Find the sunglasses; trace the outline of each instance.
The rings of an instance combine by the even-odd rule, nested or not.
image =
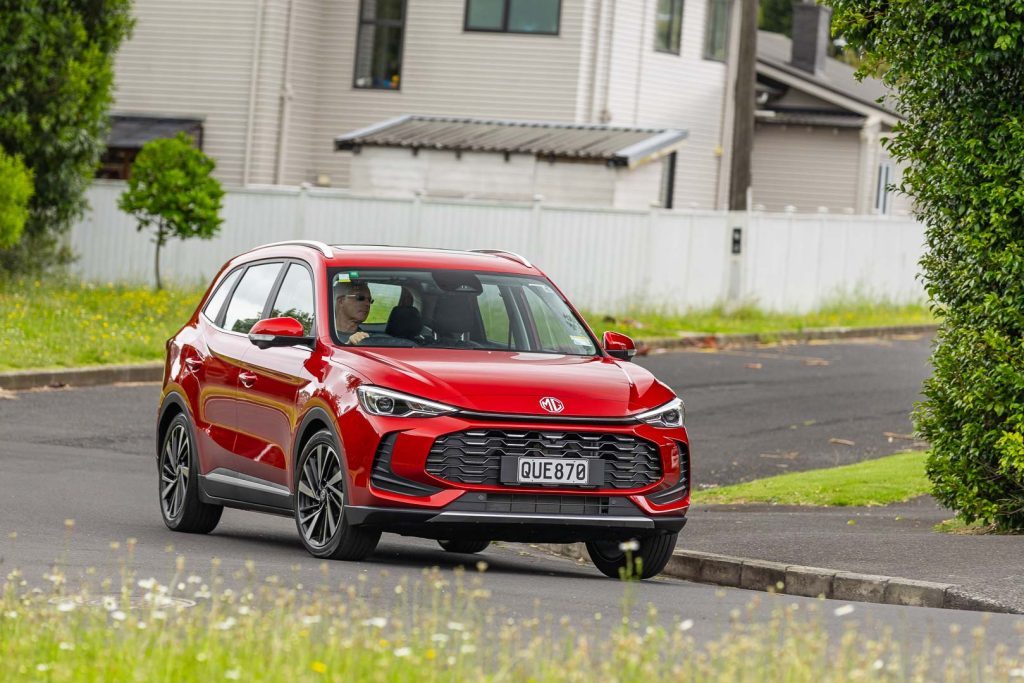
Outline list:
[[[370,304],[373,304],[375,300],[370,295],[364,294],[345,294],[344,297],[351,298],[355,299],[358,302],[364,302],[369,301]]]

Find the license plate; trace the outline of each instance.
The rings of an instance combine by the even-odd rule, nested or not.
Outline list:
[[[588,481],[589,469],[589,461],[581,459],[541,458],[519,458],[517,465],[517,479],[518,483],[586,485]]]

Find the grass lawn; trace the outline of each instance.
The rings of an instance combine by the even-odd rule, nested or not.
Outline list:
[[[162,360],[165,341],[177,331],[193,312],[204,290],[167,289],[156,293],[152,288],[111,285],[93,285],[60,279],[45,281],[0,282],[0,320],[4,326],[0,339],[0,371],[36,368],[72,367]]]
[[[680,331],[716,334],[741,333],[770,334],[787,331],[799,331],[811,328],[846,327],[864,327],[935,324],[936,320],[926,305],[911,305],[879,304],[861,301],[836,303],[806,314],[767,313],[754,307],[743,307],[727,313],[722,307],[693,311],[684,315],[669,316],[648,312],[638,312],[617,316],[606,316],[600,313],[584,312],[585,317],[599,336],[608,330],[620,332],[639,339],[658,337],[676,337]]]
[[[904,501],[929,493],[932,487],[925,474],[926,451],[912,451],[840,467],[785,474],[735,485],[694,492],[692,501],[697,504],[721,504],[766,503],[785,505],[831,506],[877,506]]]
[[[0,321],[4,326],[0,341],[0,371],[84,366],[161,360],[165,342],[189,318],[204,290],[200,287],[168,289],[158,293],[150,287],[104,284],[87,284],[63,278],[41,280],[0,281]],[[727,314],[720,308],[692,312],[681,317],[639,312],[615,318],[594,312],[584,314],[598,335],[609,329],[629,334],[639,339],[672,336],[681,331],[716,333],[770,333],[816,327],[843,326],[853,327],[930,323],[935,321],[926,307],[842,303],[808,315],[770,314],[748,307]]]

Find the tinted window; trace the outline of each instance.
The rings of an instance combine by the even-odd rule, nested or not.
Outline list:
[[[559,30],[560,0],[467,0],[465,20],[465,30],[473,30],[511,32],[516,33],[557,34]]]
[[[404,30],[405,0],[363,0],[357,43],[354,84],[358,88],[366,88],[398,90],[401,84],[401,73]]]
[[[328,271],[334,297],[332,326],[336,343],[369,346],[427,347],[437,349],[473,349],[518,352],[541,352],[577,355],[596,355],[598,350],[582,323],[547,281],[539,277],[464,270],[339,269]],[[354,333],[353,324],[368,335],[352,343],[349,336]]]
[[[314,301],[312,277],[309,271],[303,266],[294,263],[289,266],[288,271],[283,281],[271,312],[271,317],[291,317],[302,323],[304,336],[312,336],[314,325]]]
[[[587,333],[552,289],[543,283],[537,282],[524,288],[525,296],[539,339],[542,351],[562,353],[594,353],[594,348]]]
[[[658,0],[656,18],[655,36],[656,40],[655,45],[656,50],[676,54],[680,54],[680,44],[683,7],[683,0]]]
[[[726,60],[727,56],[730,4],[729,0],[708,0],[707,21],[705,40],[705,58],[722,61]]]
[[[478,303],[483,324],[485,336],[488,341],[511,347],[510,330],[510,323],[507,309],[499,287],[491,284],[484,284],[482,293],[478,299]]]
[[[281,263],[269,263],[249,267],[244,274],[228,305],[223,328],[232,331],[247,334],[252,327],[261,317],[269,294],[280,271]]]
[[[205,315],[212,321],[216,321],[226,299],[234,283],[242,271],[241,267],[231,273],[223,280],[209,300],[204,310]]]

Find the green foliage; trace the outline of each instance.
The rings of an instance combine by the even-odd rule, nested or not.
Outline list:
[[[214,161],[193,146],[190,138],[182,133],[175,138],[153,140],[146,144],[139,153],[132,168],[127,188],[119,200],[119,208],[138,219],[137,230],[153,229],[156,248],[156,286],[161,289],[159,270],[159,251],[171,238],[186,239],[195,237],[210,239],[216,235],[222,222],[219,214],[224,193],[219,182],[211,174],[215,167]]]
[[[933,446],[927,467],[938,499],[967,522],[995,523],[1001,529],[1024,530],[1024,194],[1024,0],[937,0],[933,2],[892,2],[888,0],[828,0],[835,9],[834,23],[865,55],[864,73],[882,73],[885,83],[898,89],[897,109],[905,118],[890,141],[891,154],[908,163],[901,189],[913,196],[927,229],[928,252],[921,262],[927,290],[941,325],[932,356],[934,371],[915,415],[917,429]]]
[[[791,37],[792,27],[792,0],[761,0],[759,7],[759,13],[758,28],[766,31],[784,34]]]
[[[0,248],[8,248],[14,245],[20,240],[28,215],[28,203],[33,193],[32,174],[25,166],[20,157],[7,155],[0,147]]]
[[[70,254],[59,246],[60,237],[85,208],[84,194],[103,150],[107,124],[106,114],[112,95],[114,54],[131,29],[131,0],[27,0],[0,4],[0,131],[0,148],[21,157],[33,174],[34,190],[22,239],[12,248],[0,251],[0,269],[10,271],[34,270],[69,260]]]

